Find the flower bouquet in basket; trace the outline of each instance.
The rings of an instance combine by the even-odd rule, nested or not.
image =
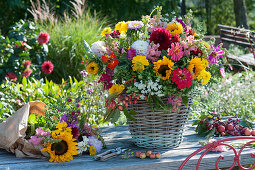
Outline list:
[[[214,47],[214,39],[207,42],[203,41],[203,36],[198,34],[191,26],[191,20],[188,15],[183,19],[174,17],[170,19],[162,17],[160,7],[158,7],[148,16],[143,16],[141,21],[123,21],[116,24],[114,28],[106,28],[101,32],[102,40],[95,42],[90,47],[85,41],[85,46],[88,56],[86,68],[88,73],[101,76],[99,81],[103,84],[105,90],[108,90],[109,95],[104,105],[107,109],[105,120],[117,121],[121,111],[123,111],[128,120],[131,133],[136,145],[144,147],[158,147],[167,148],[177,146],[181,142],[183,127],[187,118],[189,110],[190,99],[195,88],[200,85],[206,85],[210,80],[212,76],[219,75],[220,66],[217,62],[222,57],[223,53],[221,45]],[[151,17],[154,11],[157,11],[157,15]]]

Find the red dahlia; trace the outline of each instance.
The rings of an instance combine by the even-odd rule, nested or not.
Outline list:
[[[53,71],[54,67],[54,66],[51,61],[46,61],[41,65],[41,69],[45,74],[49,74]]]
[[[170,33],[167,29],[163,28],[156,28],[151,34],[149,39],[151,43],[153,40],[154,44],[155,44],[159,43],[160,45],[159,49],[162,50],[167,50],[169,46],[170,46],[172,42],[171,39],[172,37]]]
[[[43,44],[44,44],[48,43],[50,38],[49,34],[45,32],[41,32],[37,39],[38,43],[42,45]]]
[[[26,77],[26,78],[30,76],[32,72],[32,70],[30,69],[25,70],[22,74],[22,77]]]
[[[192,78],[193,78],[191,73],[190,72],[190,71],[185,68],[181,69],[177,68],[178,69],[174,69],[173,73],[172,82],[176,84],[177,86],[177,88],[182,89],[190,87],[192,84]]]
[[[9,73],[4,77],[8,77],[9,81],[16,82],[17,80],[17,76],[12,72]]]

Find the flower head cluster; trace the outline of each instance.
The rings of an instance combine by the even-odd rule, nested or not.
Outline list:
[[[149,43],[146,41],[140,40],[135,41],[132,45],[132,48],[136,50],[136,54],[139,55],[146,56],[148,53],[148,49]]]
[[[98,41],[93,43],[92,44],[91,49],[93,53],[99,57],[101,57],[106,54],[107,54],[107,50],[106,45],[104,41]]]
[[[150,80],[149,81],[144,83],[143,81],[137,82],[134,83],[134,86],[140,91],[142,95],[140,96],[143,100],[146,94],[147,95],[149,94],[153,96],[154,95],[158,96],[159,97],[165,96],[164,95],[162,89],[162,85],[159,84],[159,79],[156,80],[158,81],[152,82],[154,81]]]
[[[160,52],[159,47],[161,45],[152,43],[148,46],[148,52],[147,59],[148,59],[152,62],[154,62],[158,60],[161,54],[161,50]]]

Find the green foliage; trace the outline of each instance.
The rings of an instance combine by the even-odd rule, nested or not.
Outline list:
[[[74,77],[79,80],[80,78],[79,71],[84,69],[85,66],[81,62],[85,56],[86,59],[86,53],[84,49],[84,39],[90,44],[102,38],[97,36],[100,35],[102,26],[106,24],[106,20],[97,18],[97,16],[92,16],[87,12],[83,17],[76,19],[70,20],[62,20],[55,23],[39,24],[43,29],[47,30],[51,37],[51,45],[49,48],[49,53],[48,57],[53,63],[57,63],[54,68],[54,72],[48,78],[59,84],[64,77],[65,81],[69,76]]]
[[[37,79],[41,79],[39,78],[46,76],[41,73],[41,64],[45,61],[48,54],[48,48],[47,44],[41,45],[37,42],[37,38],[41,31],[33,22],[26,22],[21,20],[15,24],[11,29],[7,37],[0,36],[0,52],[1,50],[0,57],[0,84],[4,79],[6,74],[13,72],[18,78],[18,82],[20,82],[22,78],[22,74],[27,68],[22,65],[23,61],[30,60],[32,64],[29,69],[33,70],[32,71],[31,77],[35,77]]]

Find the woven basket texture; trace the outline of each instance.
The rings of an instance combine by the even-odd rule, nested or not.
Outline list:
[[[139,113],[133,117],[137,120],[135,121],[128,120],[129,127],[131,135],[135,144],[140,147],[147,148],[160,148],[164,149],[178,147],[181,142],[183,138],[184,125],[186,124],[192,103],[191,99],[189,98],[188,107],[182,103],[178,110],[178,114],[171,111],[155,110],[153,112],[148,102],[144,100],[140,100],[135,104],[131,104],[128,108],[129,110],[133,110]]]

